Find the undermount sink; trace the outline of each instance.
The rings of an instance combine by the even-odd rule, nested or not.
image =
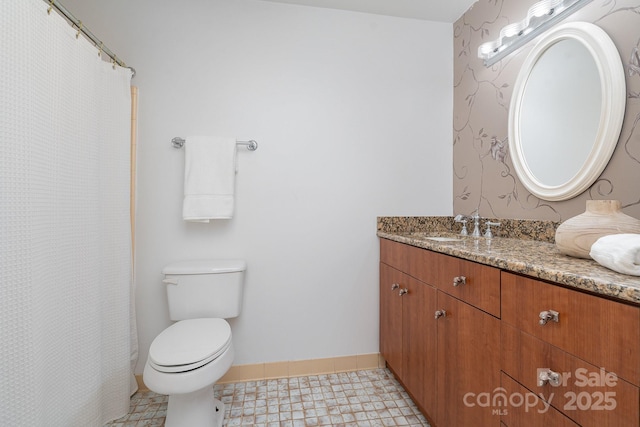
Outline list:
[[[425,239],[430,240],[441,242],[454,242],[461,241],[461,239],[460,238],[450,237],[429,236],[426,236]]]

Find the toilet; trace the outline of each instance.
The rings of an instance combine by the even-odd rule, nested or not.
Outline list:
[[[223,426],[224,406],[222,402],[214,398],[213,386],[231,367],[234,357],[231,328],[225,319],[237,317],[241,311],[246,263],[242,260],[199,260],[174,263],[166,266],[162,271],[167,291],[170,319],[176,322],[160,333],[151,344],[143,375],[144,384],[152,391],[169,396],[165,427],[201,427]]]

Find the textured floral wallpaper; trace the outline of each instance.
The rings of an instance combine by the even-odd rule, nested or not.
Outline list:
[[[480,0],[454,24],[454,128],[453,169],[454,213],[470,214],[477,210],[482,217],[563,221],[585,211],[586,199],[616,199],[622,202],[624,213],[640,219],[640,1],[606,0],[594,0],[563,21],[584,21],[594,23],[606,31],[617,46],[625,70],[627,101],[624,124],[614,155],[601,176],[588,190],[570,201],[548,202],[531,195],[521,183],[515,173],[508,149],[508,114],[513,86],[522,63],[537,40],[531,42],[487,69],[477,55],[478,45],[497,38],[502,27],[522,19],[535,0]]]

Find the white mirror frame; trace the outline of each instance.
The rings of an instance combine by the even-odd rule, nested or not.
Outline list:
[[[613,42],[604,30],[593,24],[584,22],[571,22],[559,26],[547,32],[528,55],[517,77],[509,111],[509,148],[516,173],[525,187],[533,194],[541,199],[552,201],[566,200],[575,197],[589,188],[599,177],[608,163],[616,147],[622,126],[626,104],[626,91],[624,69],[618,52]],[[527,82],[539,58],[554,44],[565,39],[573,39],[583,44],[592,55],[597,66],[600,77],[602,100],[600,119],[593,146],[582,168],[568,181],[560,185],[551,186],[540,182],[528,168],[521,142],[521,108]]]

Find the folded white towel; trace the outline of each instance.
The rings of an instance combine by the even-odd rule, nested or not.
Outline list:
[[[590,256],[600,264],[610,269],[620,273],[637,276],[640,276],[640,234],[616,234],[600,237],[591,247]]]
[[[183,217],[185,221],[207,222],[211,219],[227,219],[232,218],[234,211],[234,198],[236,163],[236,142],[234,138],[192,136],[186,138],[185,149],[185,167]]]

